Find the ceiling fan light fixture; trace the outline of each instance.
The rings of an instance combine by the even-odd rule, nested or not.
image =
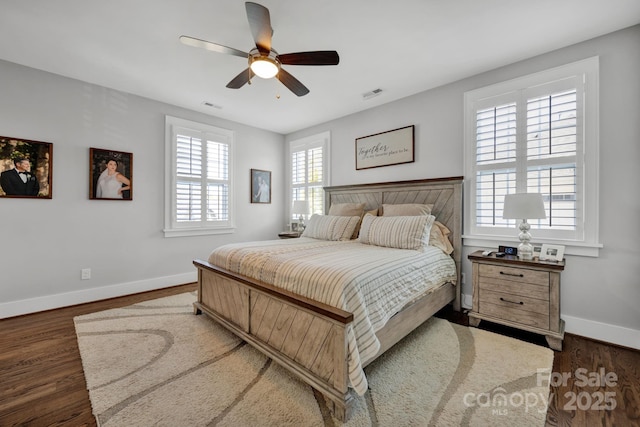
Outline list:
[[[254,74],[262,78],[266,79],[273,78],[278,73],[279,69],[277,63],[269,58],[261,58],[252,62],[250,67]]]
[[[265,55],[257,49],[252,49],[249,56],[249,65],[253,73],[259,77],[266,79],[272,78],[276,76],[280,69],[280,64],[277,57],[277,52],[271,50],[268,55]]]

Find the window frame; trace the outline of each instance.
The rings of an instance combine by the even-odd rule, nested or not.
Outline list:
[[[579,131],[582,135],[582,141],[577,143],[576,168],[579,179],[577,194],[577,216],[576,233],[557,233],[552,230],[532,228],[531,232],[535,243],[547,243],[564,245],[566,255],[597,256],[602,245],[599,241],[599,161],[599,57],[590,58],[464,93],[464,112],[465,206],[465,231],[463,237],[465,246],[476,246],[485,247],[496,243],[517,242],[517,224],[513,227],[481,227],[476,224],[476,174],[478,169],[476,162],[476,112],[484,106],[493,105],[497,106],[506,101],[516,99],[520,102],[527,102],[520,97],[524,93],[531,94],[525,98],[531,99],[537,90],[541,90],[540,95],[549,92],[547,88],[571,79],[578,83],[577,91],[582,102],[577,106],[581,121]],[[526,111],[517,111],[518,120],[526,120]],[[526,175],[526,165],[518,158],[516,168],[525,168],[524,175]],[[518,144],[526,143],[526,139],[520,141],[522,135],[518,135]],[[520,189],[524,183],[519,182]]]
[[[322,180],[321,187],[325,187],[330,185],[329,179],[330,175],[330,156],[331,134],[329,130],[321,133],[298,139],[289,141],[288,146],[286,165],[287,169],[287,195],[288,206],[286,210],[287,216],[287,223],[299,219],[293,217],[292,211],[293,201],[293,188],[294,190],[292,163],[292,156],[294,152],[303,151],[307,152],[313,148],[322,147]],[[306,216],[305,220],[309,219],[313,212],[310,211]],[[308,180],[303,187],[310,188]],[[324,209],[325,204],[323,198],[322,209]],[[309,193],[306,190],[305,194]]]
[[[229,234],[235,232],[235,216],[234,193],[233,189],[235,132],[231,130],[220,128],[210,125],[170,116],[166,115],[165,120],[165,216],[163,233],[165,237],[178,237],[220,234]],[[176,187],[178,179],[176,170],[177,154],[177,134],[182,129],[186,135],[200,135],[200,139],[204,142],[202,150],[206,152],[206,141],[212,139],[228,145],[228,161],[227,165],[228,171],[228,219],[224,221],[209,221],[205,218],[199,221],[181,223],[176,220],[177,199],[176,192]],[[202,174],[206,176],[206,166],[203,166]],[[201,203],[207,203],[204,197]],[[205,182],[209,178],[202,178]]]

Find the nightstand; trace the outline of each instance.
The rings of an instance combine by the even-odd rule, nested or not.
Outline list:
[[[280,239],[299,238],[301,235],[302,234],[298,232],[294,232],[284,231],[286,232],[281,232],[277,235]]]
[[[537,258],[530,260],[520,260],[516,256],[496,257],[494,253],[485,257],[480,250],[467,256],[472,263],[473,306],[469,314],[469,321],[472,326],[478,326],[481,320],[485,320],[544,335],[550,348],[561,352],[564,335],[564,322],[560,317],[560,277],[565,265],[565,261],[559,262],[541,261]]]

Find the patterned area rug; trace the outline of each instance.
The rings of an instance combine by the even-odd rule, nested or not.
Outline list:
[[[329,414],[323,396],[289,374],[282,368],[205,316],[194,316],[191,304],[196,298],[195,294],[186,293],[116,309],[80,316],[74,319],[85,375],[94,413],[100,426],[323,426],[344,425]],[[438,426],[442,425],[543,426],[545,422],[553,352],[549,349],[478,329],[460,326],[435,317],[426,322],[366,369],[370,391],[358,399],[346,426]]]

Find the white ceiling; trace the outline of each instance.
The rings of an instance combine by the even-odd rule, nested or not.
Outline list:
[[[255,77],[251,84],[236,90],[225,88],[226,84],[248,65],[244,59],[182,45],[177,38],[184,34],[248,52],[254,45],[242,0],[0,0],[0,59],[20,64],[285,134],[417,93],[438,86],[636,24],[640,22],[640,0],[256,0],[270,10],[274,48],[281,53],[317,50],[337,50],[340,56],[339,66],[288,66],[284,67],[311,90],[307,96],[297,97],[275,79],[265,80]],[[384,90],[376,97],[363,101],[363,94],[377,88]],[[205,101],[221,108],[204,106]]]

